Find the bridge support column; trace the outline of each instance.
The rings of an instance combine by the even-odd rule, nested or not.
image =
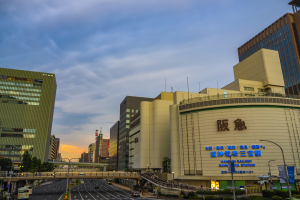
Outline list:
[[[103,171],[107,171],[107,166],[105,166],[107,165],[103,166]]]

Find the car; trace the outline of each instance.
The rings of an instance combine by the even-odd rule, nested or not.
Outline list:
[[[95,185],[94,187],[95,189],[99,189],[99,185]]]
[[[135,197],[140,197],[140,195],[138,191],[134,191],[133,193],[132,191],[132,196]]]

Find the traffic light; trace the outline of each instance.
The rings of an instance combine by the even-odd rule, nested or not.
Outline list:
[[[55,173],[50,174],[54,177],[55,177]]]
[[[24,173],[21,173],[21,176],[24,176]]]

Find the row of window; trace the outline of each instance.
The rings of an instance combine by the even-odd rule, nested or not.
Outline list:
[[[13,161],[14,162],[22,161],[22,159],[21,155],[17,156],[5,156],[0,154],[0,157],[4,156],[4,158],[7,158]]]
[[[43,80],[39,79],[28,78],[16,77],[8,76],[0,75],[0,79],[13,80],[21,81],[32,82],[43,83]]]
[[[0,84],[7,85],[19,86],[32,87],[36,87],[41,88],[42,86],[41,84],[35,83],[24,83],[12,82],[0,81]]]
[[[254,91],[254,88],[252,87],[244,87],[244,90],[247,91]],[[260,88],[258,88],[258,92],[265,92],[265,90]]]
[[[22,138],[35,138],[35,135],[33,134],[17,134],[5,133],[1,133],[1,137],[7,137]]]
[[[0,89],[13,90],[26,91],[37,92],[41,92],[41,89],[26,88],[18,87],[5,86],[1,86],[0,84]]]
[[[40,98],[41,94],[39,93],[34,93],[22,92],[10,91],[0,90],[0,93],[5,94],[13,94],[17,95],[32,96],[39,96]]]
[[[39,102],[32,102],[18,101],[14,101],[6,100],[1,102],[3,103],[18,104],[33,105],[39,105]]]
[[[280,60],[282,68],[282,72],[284,76],[285,88],[290,87],[293,85],[300,84],[300,77],[299,70],[297,64],[295,52],[294,47],[292,41],[291,32],[287,23],[284,27],[282,27],[273,33],[268,36],[260,42],[252,47],[248,50],[242,54],[241,54],[239,58],[240,62],[248,57],[257,51],[262,48],[272,49],[273,50],[277,50],[279,53]]]
[[[40,101],[40,98],[29,97],[15,96],[4,95],[0,95],[0,98],[13,99],[25,100],[34,101]]]
[[[4,150],[2,149],[7,150],[15,150],[13,151],[18,150],[24,151],[25,150],[32,151],[33,149],[33,145],[0,145],[0,151],[1,149]]]
[[[5,127],[1,128],[1,131],[10,132],[22,132],[31,133],[35,133],[36,131],[36,129],[30,129],[16,128],[8,128]]]
[[[126,112],[129,113],[130,113],[130,111],[131,110],[131,113],[135,114],[133,113],[136,112],[134,113],[138,113],[139,110],[132,109],[127,109],[126,108]]]

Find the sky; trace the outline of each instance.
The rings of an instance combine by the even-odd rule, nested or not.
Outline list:
[[[190,92],[199,92],[199,82],[202,90],[207,87],[223,87],[234,80],[233,71],[233,66],[238,63],[238,57],[237,48],[242,45],[265,28],[288,12],[292,12],[292,8],[287,4],[290,0],[253,0],[249,1],[239,0],[92,0],[86,1],[62,0],[28,0],[24,1],[12,0],[0,0],[0,67],[50,73],[56,73],[57,89],[52,134],[61,139],[60,151],[63,158],[78,158],[82,152],[87,150],[89,144],[95,142],[94,132],[102,126],[104,138],[109,138],[109,131],[113,124],[119,120],[119,112],[120,104],[126,96],[137,96],[154,98],[161,92],[165,90],[165,78],[167,91],[187,91],[186,81],[188,76]]]

